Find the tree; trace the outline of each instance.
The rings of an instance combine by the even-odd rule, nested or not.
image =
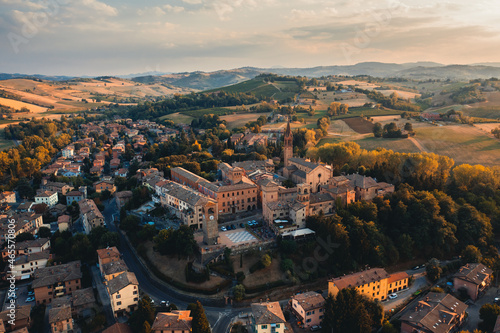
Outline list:
[[[495,325],[497,318],[500,314],[500,308],[498,305],[494,304],[486,304],[481,307],[479,312],[480,314],[480,318],[483,322],[479,323],[478,328],[482,330],[482,331],[491,332],[493,329]]]
[[[405,129],[406,131],[411,133],[413,132],[413,128],[411,123],[407,122],[404,127],[404,131]]]
[[[210,326],[203,307],[201,303],[198,300],[196,303],[192,303],[188,305],[187,309],[191,311],[192,323],[192,333],[211,333]]]
[[[271,265],[272,259],[270,255],[268,254],[264,254],[261,259],[261,262],[264,267],[269,267]]]
[[[236,301],[240,301],[244,298],[245,294],[245,287],[241,284],[239,284],[235,286],[233,290],[233,294]]]
[[[153,306],[150,298],[146,294],[139,302],[138,309],[131,315],[128,321],[131,327],[133,332],[142,332],[145,327],[145,321],[151,326],[153,324],[155,317],[155,310]]]
[[[383,129],[381,124],[377,122],[377,123],[374,124],[373,132],[375,137],[382,137],[383,133]]]
[[[426,268],[427,277],[434,282],[438,280],[440,277],[442,272],[442,268],[440,267],[440,263],[438,259],[434,258],[433,258],[427,263]]]
[[[369,332],[372,330],[372,326],[380,326],[382,324],[383,312],[380,305],[363,297],[356,289],[343,289],[338,292],[336,296],[330,295],[326,300],[324,317],[322,325],[324,332],[350,332],[354,333]]]
[[[28,240],[34,240],[34,236],[30,233],[26,232],[24,232],[16,236],[16,242],[22,242]]]
[[[480,263],[482,260],[482,255],[480,250],[476,247],[472,245],[468,245],[464,250],[462,253],[462,259],[463,263]]]
[[[52,234],[50,228],[46,227],[40,227],[37,234],[39,238],[50,238]]]

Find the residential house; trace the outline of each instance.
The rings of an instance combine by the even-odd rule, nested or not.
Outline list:
[[[101,275],[103,273],[102,269],[103,265],[112,262],[116,262],[120,260],[121,260],[121,255],[117,248],[115,247],[108,247],[104,249],[99,249],[97,250],[98,260],[98,264],[101,271]]]
[[[18,212],[33,212],[33,205],[36,203],[29,201],[25,202],[24,202],[19,205],[16,210]]]
[[[16,257],[18,256],[30,254],[37,253],[50,250],[50,238],[38,238],[40,239],[21,241],[23,242],[17,242],[14,254]],[[9,253],[7,248],[2,250],[2,258],[5,259]]]
[[[11,325],[10,323],[12,319],[10,315],[12,310],[8,309],[0,312],[0,332],[11,332],[16,331],[22,332],[22,330],[30,328],[31,324],[31,320],[30,316],[31,310],[31,305],[26,305],[22,306],[18,306],[14,309],[15,319],[15,325]]]
[[[37,304],[43,304],[50,303],[55,298],[67,295],[71,295],[73,291],[81,289],[81,280],[82,276],[81,269],[81,265],[80,261],[75,261],[65,264],[51,266],[37,269],[34,273],[34,279],[32,283],[32,287],[35,293],[35,299]]]
[[[479,296],[484,292],[487,287],[489,287],[492,281],[492,275],[493,271],[491,269],[480,263],[469,263],[460,268],[457,273],[453,274],[453,281],[454,289],[458,291],[461,289],[464,289],[472,300],[476,301]]]
[[[113,312],[116,317],[122,316],[126,313],[134,311],[138,308],[139,292],[138,282],[134,273],[130,272],[124,272],[107,282],[107,288],[110,299]]]
[[[121,168],[115,171],[115,176],[120,177],[126,178],[128,174],[128,169],[126,168]]]
[[[43,219],[41,214],[29,213],[17,213],[10,217],[0,218],[0,244],[6,240],[6,235],[12,232],[10,227],[11,221],[17,221],[14,225],[14,236],[17,236],[22,233],[31,233],[33,236],[37,233],[40,227],[43,223]]]
[[[71,307],[67,306],[63,307],[51,308],[49,311],[49,322],[51,329],[51,333],[64,333],[73,332],[73,328],[74,328],[72,316]]]
[[[192,317],[190,317],[190,310],[175,310],[171,312],[161,312],[157,314],[155,319],[151,328],[151,333],[176,333],[180,332],[187,333],[192,332]]]
[[[74,187],[68,184],[60,182],[56,182],[48,181],[46,179],[42,179],[41,189],[48,191],[50,191],[59,193],[63,195],[68,195],[66,194],[71,191],[75,188]]]
[[[84,289],[73,291],[72,298],[72,311],[76,316],[81,317],[87,317],[91,316],[92,312],[91,310],[94,306],[96,301],[93,288],[89,287]]]
[[[94,201],[90,199],[85,199],[78,202],[80,210],[80,218],[82,221],[85,233],[89,234],[92,229],[100,226],[104,226],[104,217],[97,207]]]
[[[103,333],[133,333],[131,329],[127,324],[123,323],[115,323],[115,324],[109,327],[102,332]]]
[[[290,305],[292,310],[303,324],[307,328],[320,325],[324,316],[324,308],[325,300],[321,294],[314,292],[306,292],[293,296],[290,301]]]
[[[286,321],[281,308],[279,302],[264,302],[262,303],[255,303],[251,304],[252,313],[251,322],[252,328],[254,333],[284,333]]]
[[[133,195],[132,191],[119,191],[121,192],[116,192],[115,195],[116,203],[119,209],[132,199]]]
[[[437,293],[429,292],[425,298],[421,300],[413,307],[407,310],[400,318],[401,324],[401,333],[413,333],[417,332],[428,333],[445,333],[456,332],[465,321],[467,305],[451,295],[443,293]]]
[[[55,206],[58,202],[58,196],[57,192],[48,191],[44,191],[39,193],[35,196],[35,203],[38,204],[44,203],[45,204],[49,207]]]
[[[31,276],[37,268],[45,268],[51,256],[48,249],[45,251],[17,256],[14,260],[13,266],[11,268],[9,265],[9,270],[15,273],[14,275],[17,280],[23,280],[31,278]]]
[[[70,191],[72,192],[67,192],[66,197],[66,203],[68,206],[75,202],[79,203],[78,202],[84,199],[84,195],[82,192],[78,191]]]
[[[5,191],[0,193],[0,204],[3,203],[16,203],[16,196],[15,192],[9,191]]]
[[[71,224],[71,217],[68,215],[61,215],[60,217],[59,215],[57,222],[58,226],[58,230],[61,232],[68,230]]]
[[[70,145],[62,149],[62,156],[67,159],[72,158],[74,155],[74,146]]]
[[[110,262],[102,265],[101,270],[105,281],[109,281],[121,274],[128,271],[128,268],[125,262],[121,259],[119,260],[114,262]]]
[[[112,194],[116,192],[116,187],[113,182],[114,181],[108,180],[100,180],[102,181],[95,182],[94,185],[95,190],[97,193],[101,193],[103,191],[107,190]]]
[[[367,270],[335,278],[328,281],[328,293],[336,296],[339,291],[345,288],[355,288],[361,294],[366,296],[370,299],[381,301],[386,300],[389,294],[399,291],[408,289],[409,277],[405,272],[401,272],[390,275],[382,268],[374,268]]]

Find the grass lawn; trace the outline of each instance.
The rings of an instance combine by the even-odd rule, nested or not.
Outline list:
[[[226,120],[227,126],[230,129],[243,126],[249,122],[254,121],[259,117],[262,116],[266,116],[267,118],[267,113],[241,113],[237,114],[234,114],[222,116],[221,117],[222,120]]]
[[[192,120],[194,119],[193,117],[182,114],[178,113],[174,113],[163,116],[158,119],[163,120],[171,120],[176,124],[186,124],[190,125]]]
[[[500,119],[500,106],[483,106],[485,107],[471,108],[463,108],[462,111],[463,111],[465,115],[473,117],[485,118],[492,119]]]

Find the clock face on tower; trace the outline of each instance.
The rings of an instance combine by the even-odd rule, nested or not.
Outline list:
[[[210,218],[209,216],[210,220],[214,220],[214,216],[210,216]]]

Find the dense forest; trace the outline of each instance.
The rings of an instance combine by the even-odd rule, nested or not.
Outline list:
[[[155,103],[147,102],[139,104],[138,106],[131,109],[128,113],[129,117],[135,120],[138,119],[152,119],[160,117],[164,115],[182,111],[216,107],[237,106],[245,104],[251,104],[259,102],[260,99],[251,94],[241,93],[230,93],[222,91],[209,93],[193,93],[186,95],[175,94],[172,99],[168,99],[160,102]]]

